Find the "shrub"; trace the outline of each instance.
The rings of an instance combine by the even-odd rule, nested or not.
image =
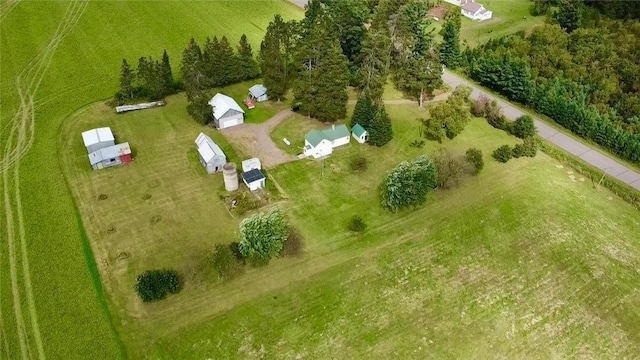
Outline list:
[[[511,147],[508,145],[503,145],[496,149],[492,154],[493,157],[498,161],[504,163],[508,162],[512,157],[513,155]]]
[[[427,193],[436,187],[437,183],[437,172],[433,163],[427,156],[423,155],[411,162],[404,161],[386,174],[382,182],[380,189],[382,206],[388,210],[395,211],[405,207],[415,206],[423,204],[426,200]]]
[[[534,122],[532,118],[528,115],[524,115],[517,118],[512,125],[509,130],[515,136],[523,139],[534,136],[536,132]]]
[[[437,177],[438,187],[446,189],[452,188],[458,185],[459,183],[465,175],[472,172],[471,167],[466,161],[464,157],[453,154],[443,149],[441,149],[439,153],[435,156],[433,161],[437,171]]]
[[[237,258],[232,247],[234,244],[225,245],[216,243],[211,260],[213,267],[221,279],[226,280],[230,280],[244,273],[244,268],[242,263]]]
[[[482,95],[480,95],[478,99],[472,103],[470,110],[473,115],[479,117],[483,117],[486,115],[486,111],[487,105],[490,101],[486,96]]]
[[[508,128],[509,124],[507,119],[502,115],[498,116],[492,117],[487,117],[487,122],[493,127],[502,130],[508,130]]]
[[[472,166],[474,170],[474,174],[478,174],[483,168],[484,167],[484,163],[482,155],[482,151],[476,148],[469,148],[466,152],[466,161]]]
[[[274,207],[265,213],[260,213],[245,219],[240,224],[240,234],[239,249],[244,258],[249,259],[253,265],[262,265],[267,263],[272,257],[281,253],[285,241],[287,237],[287,225],[286,220],[279,208]]]
[[[177,271],[164,269],[165,270],[148,270],[137,276],[136,281],[135,290],[140,297],[145,302],[157,301],[165,298],[167,294],[173,294],[179,292],[180,283]]]
[[[287,237],[285,241],[283,246],[282,255],[291,257],[293,256],[297,256],[301,254],[303,249],[303,238],[299,231],[295,228],[289,227],[287,231]]]
[[[352,171],[355,172],[363,172],[367,170],[367,159],[364,155],[360,154],[357,154],[351,158],[350,165]]]
[[[415,140],[411,142],[409,146],[411,147],[418,148],[423,148],[425,144],[425,141],[421,140]]]
[[[365,231],[367,226],[363,219],[361,217],[357,215],[353,215],[350,220],[348,226],[349,231],[360,233]]]
[[[533,137],[528,137],[524,139],[523,144],[518,144],[514,146],[512,153],[514,158],[517,158],[525,156],[528,157],[535,157],[537,152],[537,143]]]

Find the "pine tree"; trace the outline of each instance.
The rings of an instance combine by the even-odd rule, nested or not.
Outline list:
[[[350,69],[354,75],[360,64],[361,59],[360,54],[364,39],[367,33],[365,23],[368,19],[370,12],[364,0],[352,0],[348,1],[340,0],[321,0],[325,7],[326,13],[330,20],[338,36],[343,53],[348,58]]]
[[[205,78],[204,84],[208,87],[215,87],[224,85],[222,70],[221,55],[221,49],[220,42],[215,35],[213,39],[207,38],[205,42],[204,49],[202,53],[203,71]]]
[[[440,49],[440,56],[442,63],[446,65],[449,68],[454,69],[458,66],[460,59],[460,44],[459,35],[461,23],[460,16],[460,12],[452,10],[447,13],[443,27],[441,31],[441,34],[443,38],[443,42]]]
[[[274,20],[269,24],[264,38],[261,44],[258,60],[263,78],[264,86],[268,89],[270,98],[280,101],[290,88],[292,76],[294,69],[292,65],[292,58],[294,46],[294,34],[295,22],[284,22],[280,15],[275,15]]]
[[[238,48],[238,55],[237,59],[238,65],[238,81],[250,80],[256,78],[259,74],[258,65],[256,61],[253,56],[253,52],[245,34],[243,34],[240,40]]]
[[[134,98],[133,85],[134,75],[133,71],[125,59],[123,58],[121,68],[120,85],[120,89],[119,93],[122,98]]]
[[[423,107],[423,102],[426,97],[431,97],[433,93],[442,83],[442,69],[437,52],[433,49],[424,54],[412,54],[407,58],[402,60],[397,63],[393,78],[395,85],[399,90],[418,101],[420,107]]]
[[[193,38],[192,38],[188,46],[183,52],[183,56],[181,66],[181,70],[188,102],[187,111],[195,120],[202,124],[207,124],[211,119],[211,109],[208,105],[209,95],[204,89],[206,85],[205,75],[203,73],[203,55],[200,48]]]
[[[166,50],[164,50],[162,58],[161,74],[162,82],[162,91],[165,96],[174,92],[174,81],[172,71],[168,54]]]
[[[151,92],[150,85],[150,81],[152,73],[152,68],[153,64],[151,59],[148,60],[146,57],[139,57],[136,74],[136,80],[138,85],[139,91],[142,96],[149,96]]]
[[[379,147],[383,146],[393,139],[393,133],[392,124],[384,106],[382,104],[375,110],[377,110],[368,128],[364,127],[369,132],[368,144],[373,145]]]
[[[321,8],[320,13],[316,15],[316,20],[306,32],[306,37],[301,42],[296,55],[296,62],[299,66],[297,78],[293,89],[295,100],[300,103],[300,111],[323,121],[328,121],[332,122],[345,117],[346,113],[348,74],[348,62],[341,49],[338,40]]]
[[[232,48],[226,36],[223,36],[219,44],[219,50],[218,59],[220,72],[220,76],[221,86],[227,85],[235,82],[239,79],[238,68],[236,65],[236,57]]]
[[[560,0],[558,4],[558,10],[555,12],[554,17],[559,24],[561,28],[565,29],[566,33],[570,33],[577,29],[580,25],[582,8],[583,5],[581,0]]]
[[[384,91],[384,87],[386,83],[389,65],[390,40],[387,31],[383,30],[379,31],[375,30],[371,30],[367,34],[363,42],[362,48],[360,52],[360,67],[358,71],[358,89],[363,93],[367,93],[373,101],[381,101]]]
[[[354,111],[351,120],[350,127],[352,127],[359,123],[363,127],[368,130],[369,126],[373,120],[377,112],[377,108],[372,101],[372,100],[368,93],[364,92],[359,97],[354,108]]]

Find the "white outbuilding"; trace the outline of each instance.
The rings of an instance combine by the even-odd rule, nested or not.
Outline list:
[[[362,125],[356,123],[353,127],[352,130],[352,136],[357,142],[362,143],[360,144],[365,143],[368,139],[368,133],[365,128],[361,126]]]
[[[82,133],[82,136],[84,144],[88,153],[92,153],[100,149],[107,147],[114,146],[115,144],[115,139],[111,130],[109,127],[102,127],[89,130]]]
[[[250,98],[258,102],[262,102],[268,100],[267,89],[264,85],[260,84],[257,84],[249,88],[249,94]]]
[[[251,191],[256,191],[256,190],[264,188],[266,183],[266,178],[262,172],[258,169],[253,169],[242,173],[242,177],[243,181]]]
[[[217,172],[222,171],[223,166],[227,163],[226,156],[219,146],[208,136],[203,133],[200,133],[195,141],[196,147],[199,154],[200,162],[205,168],[208,174],[212,174]]]
[[[242,161],[242,168],[243,172],[247,172],[251,170],[256,169],[261,170],[261,163],[259,159],[257,158],[251,158],[246,160]]]
[[[234,99],[218,92],[208,103],[212,108],[214,124],[217,128],[222,129],[238,125],[244,123],[244,112],[242,109]]]

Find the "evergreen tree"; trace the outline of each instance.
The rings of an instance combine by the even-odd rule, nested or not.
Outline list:
[[[334,29],[337,33],[343,53],[347,58],[349,62],[351,72],[355,74],[360,64],[361,59],[360,55],[362,44],[367,32],[365,24],[369,16],[370,12],[364,0],[352,0],[348,1],[338,0],[322,0],[322,4],[326,4],[326,13],[333,25]]]
[[[275,15],[274,20],[269,24],[264,38],[261,44],[258,60],[263,78],[264,86],[268,89],[270,98],[280,101],[285,94],[289,90],[293,72],[292,59],[293,51],[295,22],[284,22],[280,15]]]
[[[133,85],[134,75],[133,71],[125,59],[123,58],[121,68],[120,85],[120,89],[119,93],[122,98],[134,98]]]
[[[460,44],[459,35],[461,23],[460,20],[460,12],[451,10],[447,13],[443,27],[441,31],[441,34],[443,38],[443,42],[440,49],[440,57],[443,64],[452,69],[454,69],[458,66],[460,59]]]
[[[364,128],[369,132],[368,144],[380,147],[386,144],[393,139],[393,133],[392,124],[384,106],[380,104],[368,128]]]
[[[363,42],[362,48],[360,52],[360,67],[358,71],[358,89],[363,93],[367,93],[371,98],[375,102],[381,101],[384,91],[384,86],[387,80],[387,77],[390,59],[389,54],[391,44],[386,30],[370,30],[367,34]]]
[[[555,12],[554,17],[559,24],[561,28],[565,29],[566,33],[570,33],[577,29],[580,25],[582,8],[582,0],[560,0],[558,6],[558,10]]]
[[[432,96],[433,92],[442,85],[442,68],[438,55],[433,48],[425,54],[412,54],[408,57],[397,62],[393,78],[396,88],[419,102],[421,108],[426,95],[427,99]]]
[[[221,86],[227,85],[239,80],[238,68],[236,65],[236,57],[234,51],[227,38],[223,36],[219,44],[218,63],[219,61],[220,76]]]
[[[188,46],[183,52],[183,56],[181,66],[181,71],[187,97],[189,103],[187,107],[188,113],[197,121],[202,124],[207,124],[211,119],[211,109],[207,103],[209,99],[208,93],[204,91],[206,84],[205,76],[203,73],[203,54],[198,44],[192,38]]]
[[[136,75],[137,82],[139,91],[142,96],[148,96],[151,92],[150,86],[153,69],[153,64],[152,59],[148,59],[145,57],[140,57],[138,60]]]
[[[215,35],[213,39],[207,38],[205,42],[204,49],[202,53],[202,66],[204,77],[204,83],[206,87],[214,87],[223,85],[222,63],[220,61],[222,56],[220,42]]]
[[[174,92],[174,81],[172,71],[168,54],[166,50],[164,50],[162,58],[161,73],[163,93],[165,94],[170,94]]]
[[[237,59],[238,65],[238,80],[241,81],[248,80],[256,78],[259,74],[258,65],[256,61],[253,56],[253,52],[245,34],[243,34],[240,40],[238,51],[238,55]]]
[[[346,113],[348,76],[348,62],[341,49],[338,40],[321,8],[320,13],[316,16],[316,20],[306,32],[306,37],[301,42],[296,55],[296,62],[298,66],[298,75],[293,88],[295,100],[300,103],[300,111],[320,120],[332,122],[345,117]]]
[[[367,130],[368,130],[371,123],[377,112],[377,108],[372,101],[372,100],[368,93],[365,92],[360,95],[355,105],[353,114],[351,120],[350,127],[356,126],[354,124],[359,124]]]

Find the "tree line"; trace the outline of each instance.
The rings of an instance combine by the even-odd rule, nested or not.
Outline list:
[[[168,95],[175,93],[179,87],[174,81],[171,67],[169,57],[166,50],[164,50],[160,61],[154,60],[151,56],[147,57],[140,57],[136,68],[134,68],[128,63],[126,59],[122,59],[119,90],[114,96],[118,104],[123,104],[133,100],[143,98],[152,101],[160,99]]]

